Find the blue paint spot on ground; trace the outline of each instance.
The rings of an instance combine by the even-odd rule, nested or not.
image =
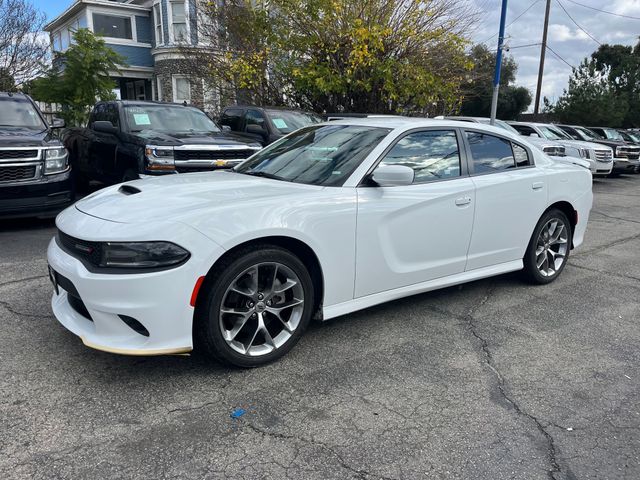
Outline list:
[[[230,417],[235,419],[239,418],[245,414],[246,412],[247,411],[241,408],[236,408],[230,415]]]

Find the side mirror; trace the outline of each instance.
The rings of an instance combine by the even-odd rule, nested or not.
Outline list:
[[[374,171],[371,178],[377,184],[382,187],[409,185],[413,183],[415,174],[413,169],[404,165],[384,165],[382,166],[378,166]]]
[[[224,132],[231,132],[232,130],[230,126],[228,125],[221,125],[221,130]]]
[[[60,129],[65,127],[65,122],[63,119],[56,117],[55,116],[52,120],[51,127],[53,129]]]
[[[267,133],[265,129],[259,125],[255,124],[254,124],[247,125],[246,130],[247,133],[263,136],[264,137]]]
[[[119,130],[109,121],[95,121],[92,125],[92,129],[97,132],[109,134],[116,134]]]
[[[534,133],[530,133],[529,136],[529,137],[540,138],[540,137],[537,133],[533,132]]]

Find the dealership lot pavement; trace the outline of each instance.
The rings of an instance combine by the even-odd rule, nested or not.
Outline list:
[[[0,221],[0,478],[229,478],[374,479],[429,478],[520,479],[640,479],[640,176],[628,176],[594,182],[595,201],[584,246],[573,253],[563,275],[553,285],[529,287],[512,274],[409,298],[313,326],[291,354],[273,365],[248,371],[232,370],[189,356],[142,358],[114,356],[85,348],[77,338],[57,324],[49,308],[51,289],[46,273],[45,248],[54,230],[52,221]]]

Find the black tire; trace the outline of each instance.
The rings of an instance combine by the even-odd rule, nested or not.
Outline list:
[[[138,172],[134,169],[126,169],[124,173],[122,178],[122,182],[125,182],[139,179],[140,178]]]
[[[524,265],[523,273],[524,277],[528,282],[536,284],[548,284],[558,278],[568,261],[572,243],[572,226],[566,214],[560,210],[555,208],[546,212],[540,219],[534,230],[523,259]],[[537,263],[539,256],[535,253],[539,247],[539,239],[544,228],[554,220],[561,222],[566,230],[566,242],[562,242],[566,247],[562,259],[562,263],[554,269],[555,273],[546,275],[542,273]],[[553,245],[549,249],[554,250]]]
[[[208,276],[202,286],[195,312],[193,330],[195,353],[200,353],[224,363],[244,368],[256,367],[273,361],[288,353],[298,341],[308,326],[314,310],[314,287],[310,274],[300,259],[289,251],[276,246],[265,244],[243,249],[222,260]],[[285,343],[268,353],[258,356],[252,356],[240,353],[231,346],[223,336],[220,312],[228,289],[243,272],[255,265],[263,265],[275,262],[291,270],[299,279],[303,294],[303,307],[297,326]],[[250,335],[253,328],[249,319],[246,324]],[[266,311],[263,318],[267,318]],[[282,326],[275,322],[275,326]]]

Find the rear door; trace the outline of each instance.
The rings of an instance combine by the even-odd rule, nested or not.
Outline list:
[[[464,138],[469,160],[470,175],[475,187],[476,201],[473,231],[469,248],[466,271],[522,259],[536,224],[547,206],[548,190],[544,173],[535,166],[533,152],[527,147],[502,136],[466,128]]]
[[[358,187],[358,204],[356,246],[356,275],[355,296],[360,297],[464,272],[474,215],[474,184],[467,174],[460,134],[455,128],[422,129],[404,134],[383,156],[379,165],[406,165],[414,169],[415,177],[412,185],[387,187],[364,185]]]

